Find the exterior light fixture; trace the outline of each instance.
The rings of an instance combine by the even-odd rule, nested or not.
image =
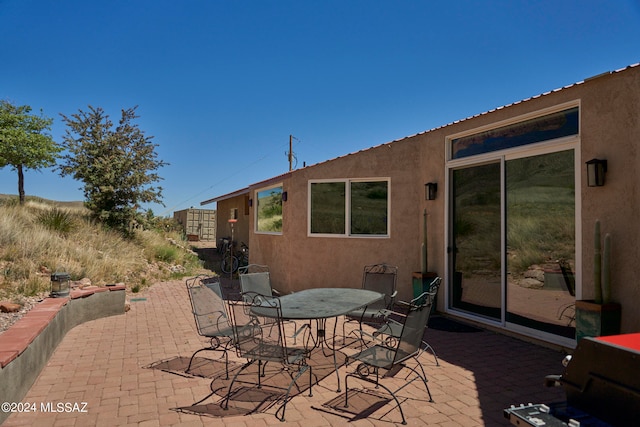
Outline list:
[[[56,272],[51,275],[51,290],[50,295],[52,298],[63,297],[68,297],[70,292],[70,275],[65,272]]]
[[[282,201],[286,202],[288,198],[288,194],[285,190],[283,193],[282,191]]]
[[[436,199],[437,189],[437,183],[433,182],[431,182],[425,184],[425,200],[434,200]]]
[[[586,162],[587,168],[587,183],[589,187],[603,186],[605,182],[605,177],[607,170],[607,159],[593,159]]]

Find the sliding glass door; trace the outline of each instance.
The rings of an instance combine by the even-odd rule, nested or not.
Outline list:
[[[511,323],[565,337],[573,338],[575,331],[573,321],[575,294],[574,267],[575,263],[575,189],[574,150],[558,152],[509,160],[505,162],[506,204],[506,279],[506,321]]]
[[[574,267],[575,263],[575,182],[574,149],[561,151],[517,156],[503,156],[493,161],[450,169],[450,180],[449,289],[449,308],[492,320],[570,338],[575,332],[573,321],[573,306],[575,299]]]
[[[452,243],[449,247],[451,272],[450,294],[452,307],[461,310],[498,320],[501,319],[502,296],[501,227],[501,166],[500,162],[486,164],[453,170],[451,175],[452,193]]]

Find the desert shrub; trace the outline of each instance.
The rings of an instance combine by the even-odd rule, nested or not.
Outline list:
[[[34,276],[30,276],[29,278],[20,280],[15,290],[20,294],[26,296],[34,296],[46,291],[50,289],[50,280],[48,276],[46,278],[42,277]]]
[[[48,229],[66,235],[74,229],[75,225],[74,219],[70,212],[56,208],[46,210],[37,215],[38,222]]]
[[[154,256],[156,260],[162,261],[167,263],[171,263],[179,260],[179,252],[178,248],[166,245],[162,245],[155,248]]]

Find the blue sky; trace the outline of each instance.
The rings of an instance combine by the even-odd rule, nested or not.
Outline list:
[[[122,109],[138,105],[138,126],[156,142],[159,158],[171,164],[159,170],[165,205],[148,205],[156,215],[171,215],[176,210],[200,206],[200,202],[286,172],[289,135],[293,135],[298,168],[422,132],[640,61],[640,0],[488,0],[484,1],[274,0],[144,0],[89,1],[85,0],[0,0],[0,98],[35,109],[54,119],[52,137],[61,142],[65,129],[59,113],[70,115],[91,106],[103,108],[116,122]],[[50,170],[26,171],[25,193],[56,200],[82,200],[82,184]],[[0,170],[0,193],[17,194],[17,174],[8,167]]]

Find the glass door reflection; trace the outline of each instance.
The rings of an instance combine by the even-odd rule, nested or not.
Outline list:
[[[500,186],[501,168],[499,162],[452,170],[452,233],[449,250],[451,273],[450,291],[452,308],[499,320],[501,319],[502,299],[501,224],[501,193]]]

